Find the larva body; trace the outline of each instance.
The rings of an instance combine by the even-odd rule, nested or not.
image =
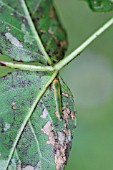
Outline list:
[[[56,114],[59,119],[61,119],[62,113],[62,107],[61,96],[61,92],[60,83],[58,78],[55,78],[53,82],[54,95],[55,99],[56,107]]]

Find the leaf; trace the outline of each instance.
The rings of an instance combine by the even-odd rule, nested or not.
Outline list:
[[[62,58],[64,57],[64,53],[67,47],[66,38],[65,34],[57,17],[56,12],[54,6],[53,8],[52,0],[32,0],[34,1],[26,0],[24,3],[24,0],[0,0],[0,43],[0,52],[5,55],[10,57],[17,61],[26,61],[24,62],[36,61],[41,64],[47,65],[48,63],[52,65],[52,62],[57,62]],[[41,37],[42,43],[40,40]],[[29,16],[31,15],[32,17]]]
[[[56,170],[62,170],[67,162],[72,141],[73,131],[76,125],[75,118],[75,111],[73,97],[70,91],[61,78],[59,77],[61,85],[62,113],[62,121],[57,118],[56,106],[52,82],[58,74],[58,70],[52,73],[48,72],[43,72],[21,71],[16,69],[15,72],[10,73],[0,79],[0,130],[0,170]],[[52,0],[14,0],[0,0],[0,52],[3,56],[7,56],[17,61],[26,62],[36,61],[37,65],[51,65],[63,58],[67,46],[66,35],[58,19]]]
[[[64,57],[65,52],[67,49],[67,45],[66,34],[60,23],[59,19],[58,19],[56,11],[53,5],[51,0],[47,0],[46,4],[45,1],[41,1],[39,8],[36,13],[33,13],[34,18],[33,16],[34,23],[41,39],[46,50],[48,54],[51,58],[54,63],[57,62]],[[28,8],[31,9],[33,8]],[[32,11],[31,14],[32,16]]]
[[[96,12],[108,12],[113,10],[113,1],[111,0],[85,0],[88,2],[91,9]]]
[[[17,71],[8,75],[0,79],[0,109],[1,107],[0,116],[0,164],[1,170],[6,170],[7,165],[9,170],[45,170],[45,169],[52,170],[59,170],[63,168],[67,161],[69,152],[71,147],[71,143],[73,130],[76,124],[75,123],[74,116],[75,112],[72,94],[60,77],[60,80],[62,92],[62,100],[63,120],[61,121],[58,120],[55,115],[56,110],[53,89],[51,85],[43,95],[42,98],[40,96],[38,103],[34,108],[33,113],[27,124],[22,131],[23,124],[31,111],[33,106],[41,92],[46,85],[51,76],[47,73],[32,72],[26,71]],[[16,146],[14,146],[18,136],[22,130],[21,136]],[[16,152],[13,154],[12,149]]]

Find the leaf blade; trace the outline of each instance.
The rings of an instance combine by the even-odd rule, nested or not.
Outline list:
[[[1,26],[0,35],[0,40],[1,44],[0,47],[0,52],[7,56],[11,57],[17,61],[26,61],[24,62],[36,61],[41,64],[47,65],[49,63],[51,66],[52,62],[58,62],[59,59],[63,58],[64,54],[64,52],[66,49],[66,40],[65,42],[66,37],[59,21],[55,12],[55,9],[51,10],[52,4],[52,0],[46,1],[40,1],[39,3],[38,10],[35,16],[31,19],[29,12],[33,6],[35,6],[36,1],[31,2],[28,0],[27,1],[21,0],[22,1],[15,0],[14,4],[12,1],[4,0],[0,0],[0,28]],[[41,17],[39,22],[37,24],[37,15]],[[45,20],[43,20],[42,15],[43,17],[43,12],[44,14]],[[48,25],[45,31],[45,24]],[[43,11],[39,10],[43,7]],[[42,34],[42,30],[44,31],[44,35]],[[10,35],[8,37],[8,39],[6,35]],[[48,9],[49,10],[44,10],[44,9]],[[50,13],[51,11],[51,16],[50,17]],[[51,51],[50,49],[52,49],[52,53]],[[54,29],[54,31],[51,30]]]
[[[74,120],[70,116],[72,111],[74,113],[74,108],[66,105],[73,101],[71,95],[69,100],[64,94],[65,101],[63,98],[64,103],[63,108],[64,120],[59,122],[55,115],[55,111],[56,107],[55,108],[54,94],[53,89],[49,88],[43,96],[37,106],[30,119],[32,128],[28,128],[29,122],[27,125],[27,129],[25,128],[23,132],[20,132],[20,125],[23,130],[23,126],[21,122],[26,121],[25,118],[29,114],[27,110],[31,107],[31,99],[27,97],[29,93],[36,96],[36,92],[33,92],[34,90],[37,91],[37,87],[35,90],[36,83],[38,79],[38,90],[41,86],[39,78],[33,82],[35,75],[35,80],[37,75],[39,77],[41,75],[34,73],[27,74],[28,78],[24,80],[25,76],[27,72],[20,71],[17,73],[12,73],[9,77],[13,76],[13,84],[6,76],[5,81],[6,86],[4,86],[2,81],[0,81],[0,89],[4,89],[8,94],[12,94],[11,100],[5,98],[1,104],[4,109],[3,113],[8,113],[6,119],[1,113],[0,116],[1,124],[3,125],[2,129],[6,128],[3,122],[9,124],[12,122],[13,126],[9,136],[12,134],[12,138],[11,141],[15,142],[9,147],[13,146],[13,153],[16,148],[15,141],[15,136],[17,133],[17,136],[21,134],[21,138],[16,142],[16,145],[18,141],[17,152],[21,161],[22,161],[21,166],[27,166],[28,164],[33,167],[38,166],[38,162],[42,163],[42,169],[41,170],[46,168],[54,170],[58,166],[62,167],[66,164],[67,159],[64,154],[67,148],[69,148],[68,153],[71,146],[71,135],[70,131],[74,128]],[[0,137],[1,141],[0,144],[1,160],[6,160],[7,156],[9,155],[7,151],[11,151],[6,147],[6,151],[4,154],[4,147],[5,143],[4,143],[2,130],[1,129]],[[42,155],[42,159],[36,159],[40,154],[36,152],[32,152],[34,146],[37,147],[36,136],[40,146],[40,151]],[[58,152],[58,147],[61,147],[61,153],[66,158],[61,161],[59,166]],[[3,107],[3,103],[7,103],[8,101],[10,105],[13,103],[12,107],[9,111]],[[24,109],[22,106],[20,110],[16,110],[19,106],[19,101],[21,106],[24,100]],[[35,133],[35,137],[32,138],[35,142],[31,142],[31,137],[29,136],[33,136],[33,129]],[[27,87],[29,84],[27,80],[32,80],[31,86]],[[9,159],[7,166],[9,166],[9,162],[12,157],[12,151]],[[46,82],[48,80],[44,76],[42,81]],[[63,91],[67,93],[67,89],[62,81],[62,84],[66,89]],[[15,87],[18,87],[18,92],[17,90],[14,92],[14,85],[16,85]],[[7,130],[3,133],[6,133],[6,137],[9,141],[7,134]],[[6,146],[11,142],[6,141]],[[59,141],[55,143],[55,137]],[[9,114],[13,113],[11,117],[8,117]],[[62,152],[63,147],[65,142],[65,148]],[[23,82],[25,84],[22,91]],[[27,106],[25,104],[26,101],[28,101]],[[3,92],[0,91],[0,94],[3,94]],[[16,112],[16,116],[14,113],[12,112]],[[69,118],[69,124],[67,122]],[[7,169],[3,167],[3,170]],[[14,76],[15,74],[18,74],[14,77]],[[32,90],[32,94],[31,92],[30,88]],[[30,106],[28,105],[30,101]],[[60,140],[62,144],[59,143]],[[18,165],[16,163],[16,168]],[[46,130],[47,127],[48,133]],[[9,80],[11,84],[8,82]],[[69,91],[68,89],[68,93],[70,93]],[[33,96],[32,100],[34,100]],[[66,133],[68,134],[66,137]],[[12,93],[13,89],[13,95]],[[53,151],[56,150],[56,152]],[[2,88],[1,86],[2,83]],[[9,104],[8,107],[9,109]],[[64,134],[65,131],[65,136]],[[11,89],[12,86],[12,90]]]
[[[42,170],[48,169],[49,170],[55,170],[63,169],[67,161],[69,152],[71,147],[72,133],[74,127],[75,129],[75,123],[74,119],[75,115],[75,110],[73,106],[73,98],[69,90],[60,77],[62,93],[62,121],[59,121],[56,116],[56,106],[53,89],[53,85],[50,85],[58,73],[57,71],[53,73],[45,72],[42,73],[38,72],[20,71],[16,70],[16,72],[12,73],[0,79],[0,98],[2,101],[0,104],[1,109],[0,114],[0,165],[3,170],[29,169]],[[1,34],[0,35],[0,52],[18,61],[24,61],[28,62],[32,61],[36,61],[40,64],[47,65],[57,62],[64,57],[64,53],[66,48],[66,37],[61,26],[51,0],[37,0],[37,5],[35,1],[25,0],[15,0],[13,4],[13,0],[0,0],[0,14],[3,13],[4,15],[0,15]],[[37,23],[37,14],[41,20]],[[50,57],[50,61],[47,59],[46,55]],[[33,14],[32,12],[36,4],[36,7]],[[38,33],[40,37],[37,38]]]
[[[35,75],[36,78],[36,75],[37,74],[32,72],[30,75],[27,75],[29,78],[28,80],[24,79],[23,75],[22,74],[26,75],[27,74],[24,72],[18,72],[17,73],[13,73],[7,77],[7,76],[3,78],[3,80],[6,79],[5,82],[7,87],[8,85],[9,89],[9,90],[12,89],[11,92],[13,89],[13,91],[15,90],[12,88],[16,88],[15,93],[16,93],[18,97],[18,92],[16,92],[16,90],[20,87],[21,87],[23,91],[21,92],[20,90],[20,93],[24,92],[25,98],[26,96],[24,90],[27,85],[30,86],[28,87],[33,86],[33,84],[34,84],[31,75]],[[46,83],[47,79],[43,76],[40,77],[39,73],[38,76],[39,79],[37,84],[38,88],[38,91],[40,87],[42,89],[37,96],[28,113],[29,114],[26,114],[26,117],[22,124],[20,128],[17,129],[19,129],[13,145],[11,152],[9,156],[7,165],[5,166],[7,167],[9,163],[15,148],[19,138],[25,125],[33,111],[35,107],[35,106],[40,98],[42,94],[43,94],[47,87],[50,82],[49,80],[48,83]],[[2,81],[0,82],[1,84],[1,89],[0,87],[1,97],[3,92],[3,96],[4,94],[5,89],[8,89],[5,86],[4,81]],[[14,101],[12,101],[12,109],[15,110],[15,106],[16,102]],[[45,84],[42,88],[42,86],[41,81],[42,83],[44,79]],[[3,104],[4,108],[5,107],[3,101],[1,104],[1,108]],[[14,95],[14,94],[9,91],[10,95]],[[22,117],[18,119],[22,119],[24,117],[21,115]],[[32,84],[30,84],[28,83],[31,83],[31,79],[32,80]],[[8,104],[7,102],[8,107],[11,107]],[[37,82],[35,81],[38,79],[34,78],[36,79],[34,82]],[[18,101],[17,99],[17,104],[20,100]],[[46,76],[49,78],[49,75]],[[8,80],[9,78],[9,82],[7,82]],[[11,119],[13,118],[9,118],[9,120]],[[41,80],[42,78],[43,77],[43,80]],[[19,79],[23,78],[22,79],[22,80]],[[21,103],[23,101],[22,99]],[[23,112],[27,113],[25,111]],[[4,115],[3,118],[5,118]],[[2,119],[2,118],[1,116],[1,121]],[[20,73],[20,77],[19,74],[19,73]],[[10,104],[11,106],[11,101]],[[8,140],[8,135],[7,138]],[[2,145],[2,140],[1,143]],[[2,151],[2,146],[1,149]],[[41,74],[43,75],[43,73]],[[16,76],[14,75],[16,74]],[[12,75],[12,79],[11,77]],[[26,83],[27,80],[27,84]],[[2,114],[0,115],[2,116]],[[27,92],[28,94],[28,91]],[[16,127],[16,124],[15,125]],[[2,136],[2,133],[1,134]],[[47,84],[47,86],[46,85]]]
[[[16,0],[16,6],[21,6],[21,13],[15,10],[13,7],[9,6],[9,1],[5,1],[5,3],[1,0],[0,3],[1,7],[0,9],[0,13],[2,13],[2,15],[0,15],[0,18],[1,22],[0,22],[2,30],[1,31],[1,39],[2,43],[5,47],[2,46],[1,48],[2,52],[3,53],[13,58],[18,60],[29,61],[33,61],[37,60],[41,62],[44,63],[45,61],[48,62],[44,59],[46,54],[46,53],[44,49],[37,33],[33,24],[31,20],[26,6],[23,0],[21,2],[21,4]],[[10,40],[10,39],[7,39],[6,35],[7,34],[8,34],[12,35],[12,39],[16,38],[22,45],[21,47],[25,46],[24,47],[24,49],[20,48],[16,45],[18,43],[16,42],[12,44]],[[6,48],[5,44],[9,44],[8,45],[9,49]],[[32,49],[34,49],[34,56]],[[43,60],[40,58],[43,57]],[[7,41],[7,40],[9,40],[9,42]],[[14,41],[15,40],[11,41],[14,42]],[[29,47],[26,46],[30,45],[29,46]],[[33,45],[31,44],[34,43]],[[28,58],[25,57],[27,56]],[[38,49],[38,53],[37,51]],[[14,56],[15,54],[15,58]],[[38,59],[39,56],[39,60]],[[5,43],[4,42],[5,40]],[[20,56],[17,56],[18,55]],[[21,56],[22,55],[24,56]]]
[[[40,50],[43,54],[43,55],[46,59],[46,60],[51,66],[52,63],[48,55],[45,50],[39,37],[34,25],[31,18],[27,7],[24,1],[25,0],[20,0],[20,4],[21,3],[24,10],[25,11],[25,15],[28,19],[29,24],[32,31],[34,35],[35,38],[36,36],[37,44],[38,45],[40,46]]]

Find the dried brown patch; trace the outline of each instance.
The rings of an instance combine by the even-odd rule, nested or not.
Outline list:
[[[67,128],[68,124],[68,119],[70,119],[70,117],[73,121],[74,117],[74,113],[69,110],[69,108],[65,107],[63,107],[63,115],[64,125],[64,129],[61,131],[54,131],[54,129],[52,125],[51,121],[48,121],[45,125],[41,130],[42,131],[48,136],[48,141],[45,143],[53,146],[54,154],[54,156],[56,168],[56,170],[62,170],[66,163],[67,163],[68,155],[69,157],[69,152],[71,148],[71,144],[72,136],[70,129]]]
[[[16,102],[12,102],[12,109],[15,110],[16,110]]]
[[[23,170],[34,170],[34,167],[29,165],[24,168],[21,169]]]
[[[52,121],[48,121],[45,125],[41,130],[42,131],[43,131],[48,137],[50,133],[53,129],[51,122]]]
[[[62,95],[68,98],[69,96],[69,94],[62,92]]]
[[[44,119],[46,119],[46,118],[48,115],[48,111],[45,109],[44,109],[41,116],[40,117]]]
[[[57,20],[56,15],[55,17],[55,12],[53,6],[52,7],[51,5],[49,14],[50,18],[51,18],[55,20]]]
[[[71,119],[74,120],[75,118],[75,114],[76,113],[72,112],[70,114]]]
[[[67,41],[66,40],[62,40],[61,42],[60,40],[60,47],[62,48],[67,45]]]

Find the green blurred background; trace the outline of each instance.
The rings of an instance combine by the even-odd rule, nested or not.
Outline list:
[[[105,32],[95,41],[79,56],[61,71],[62,76],[70,88],[74,96],[75,100],[75,104],[78,112],[77,117],[77,127],[75,131],[75,137],[74,135],[73,145],[68,163],[66,170],[113,170],[113,106],[113,26]],[[100,13],[93,13],[89,8],[85,1],[77,0],[54,0],[59,13],[62,22],[67,32],[69,41],[69,48],[67,53],[69,53],[77,47],[85,40],[95,31],[110,18],[113,16],[113,12],[108,13],[104,14]]]

